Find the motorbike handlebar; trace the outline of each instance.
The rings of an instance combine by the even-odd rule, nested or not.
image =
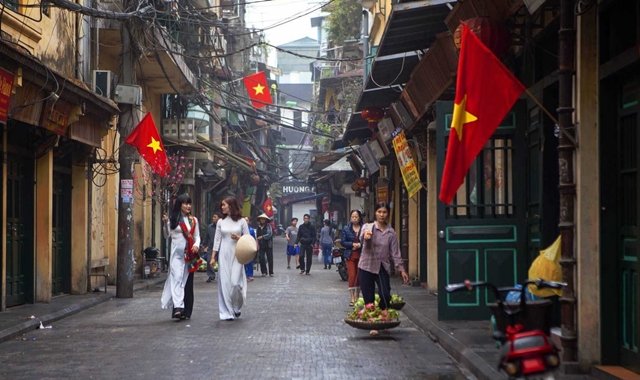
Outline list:
[[[450,284],[445,287],[446,291],[450,293],[459,291],[467,289],[466,290],[470,291],[477,287],[487,287],[491,289],[496,297],[499,297],[499,292],[497,288],[493,284],[486,282],[478,282],[480,281],[473,282],[469,280],[466,280],[462,283],[458,283]]]
[[[528,280],[526,281],[526,285],[531,284],[535,285],[536,287],[540,289],[547,288],[560,289],[567,286],[567,282],[550,281],[538,278],[539,279],[532,280]]]
[[[539,278],[534,280],[529,279],[522,282],[520,289],[513,287],[498,288],[494,285],[492,283],[479,281],[474,282],[467,280],[461,283],[455,283],[446,285],[445,290],[450,293],[466,290],[470,291],[477,287],[487,287],[491,289],[496,299],[502,301],[501,294],[514,290],[521,292],[521,299],[524,303],[524,296],[523,294],[527,286],[531,284],[540,289],[547,288],[559,289],[563,287],[567,286],[567,282],[549,281]]]

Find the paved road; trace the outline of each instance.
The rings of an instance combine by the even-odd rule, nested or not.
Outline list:
[[[248,297],[240,319],[235,321],[219,321],[217,310],[217,285],[205,283],[205,273],[197,273],[195,284],[196,291],[194,312],[191,320],[178,322],[170,319],[169,311],[159,309],[161,285],[148,291],[137,292],[133,299],[115,299],[54,323],[50,329],[35,330],[16,339],[0,344],[0,378],[7,379],[249,379],[463,379],[467,378],[452,359],[403,315],[401,326],[377,337],[370,337],[367,331],[351,328],[342,321],[349,309],[346,285],[334,270],[323,270],[323,266],[315,259],[310,276],[299,275],[297,269],[286,270],[283,239],[277,238],[275,246],[275,277],[256,277],[249,285]]]

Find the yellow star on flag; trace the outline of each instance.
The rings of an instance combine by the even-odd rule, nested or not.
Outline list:
[[[153,149],[153,152],[155,155],[158,150],[162,151],[162,149],[160,145],[160,141],[154,139],[154,137],[151,137],[151,143],[150,143],[146,146],[149,147]]]
[[[459,141],[462,141],[463,127],[466,124],[477,120],[478,118],[474,115],[466,111],[467,94],[465,94],[463,98],[459,104],[454,104],[454,108],[451,125],[451,128],[455,130]]]
[[[260,85],[262,84],[257,84],[257,86],[253,87],[254,92],[255,90],[255,95],[261,94],[265,94],[264,93],[265,86]]]

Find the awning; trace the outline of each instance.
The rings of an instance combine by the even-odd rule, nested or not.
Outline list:
[[[347,161],[348,154],[343,155],[339,160],[321,170],[321,172],[352,172],[353,170],[348,160]]]
[[[413,71],[420,61],[422,55],[434,42],[438,34],[447,30],[445,19],[450,11],[450,5],[456,1],[446,0],[423,0],[404,3],[394,4],[369,75],[356,106],[357,112],[369,107],[387,107],[399,98]],[[370,137],[365,133],[366,121],[356,117],[352,117],[349,121],[343,137],[345,141]]]
[[[226,150],[225,148],[221,147],[210,141],[200,137],[198,137],[198,143],[217,154],[224,156],[230,164],[244,170],[252,173],[255,172],[255,168],[244,158],[232,152]]]
[[[365,89],[361,95],[356,108],[359,111],[370,106],[385,107],[398,98],[404,85],[408,81],[413,70],[420,60],[422,52],[429,48],[434,41],[437,34],[447,30],[444,20],[450,11],[450,4],[456,2],[451,0],[424,0],[405,3],[394,4],[389,18],[368,78],[366,82]]]
[[[361,143],[365,141],[372,136],[371,131],[368,126],[368,122],[362,118],[361,113],[352,114],[347,124],[347,127],[343,135],[342,140],[349,143]]]
[[[86,101],[87,113],[96,114],[98,117],[107,119],[112,115],[118,115],[120,111],[116,103],[109,99],[101,96],[90,90],[84,83],[77,79],[68,77],[55,71],[41,62],[38,58],[33,57],[17,46],[0,40],[0,55],[6,60],[2,62],[5,69],[12,70],[18,67],[22,67],[31,71],[23,75],[34,83],[40,85],[42,90],[49,92],[58,91],[61,98],[75,104],[81,104]],[[62,89],[58,88],[58,85],[62,86]]]

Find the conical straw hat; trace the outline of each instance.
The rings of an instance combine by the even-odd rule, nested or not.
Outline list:
[[[249,234],[243,234],[237,242],[235,255],[238,262],[244,265],[252,261],[255,257],[257,250],[257,244],[255,239]]]

